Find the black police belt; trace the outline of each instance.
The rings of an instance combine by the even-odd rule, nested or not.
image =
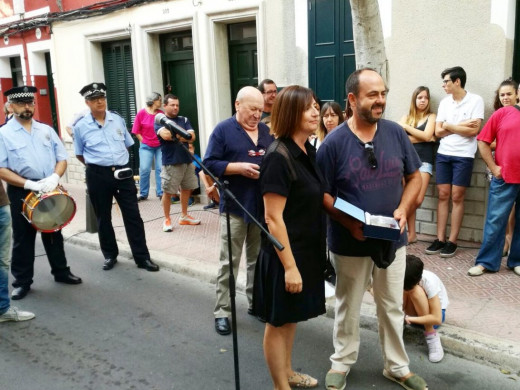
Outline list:
[[[116,166],[118,165],[110,166],[102,166],[94,164],[87,164],[87,167],[96,171],[109,171],[113,172],[114,178],[120,180],[128,179],[129,178],[133,177],[133,171],[130,167],[126,166]]]

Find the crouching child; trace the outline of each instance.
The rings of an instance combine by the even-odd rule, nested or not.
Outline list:
[[[406,324],[414,324],[424,327],[424,333],[428,349],[428,357],[431,362],[440,362],[444,356],[444,352],[441,343],[440,337],[435,330],[445,321],[445,312],[449,302],[446,288],[438,276],[432,272],[424,269],[424,265],[421,259],[413,255],[407,255],[406,260],[406,269],[404,283],[403,308]]]

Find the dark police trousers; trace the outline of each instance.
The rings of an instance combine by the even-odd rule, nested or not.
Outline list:
[[[99,242],[103,254],[105,258],[116,258],[119,253],[114,230],[112,223],[112,199],[115,198],[120,208],[122,214],[125,230],[134,260],[138,264],[150,259],[150,255],[146,243],[144,224],[141,218],[137,202],[137,190],[132,176],[126,179],[120,180],[114,178],[114,170],[124,168],[120,166],[107,167],[91,164],[87,164],[86,171],[86,180],[89,196],[97,218]]]
[[[22,214],[23,201],[31,191],[12,185],[7,185],[7,192],[10,202],[10,207],[12,220],[13,238],[13,243],[11,263],[11,272],[14,278],[13,287],[29,287],[33,282],[34,271],[35,241],[37,231],[25,218]],[[51,233],[41,233],[41,238],[51,269],[51,273],[55,276],[63,276],[68,275],[69,269],[64,251],[63,237],[60,229],[59,231]]]

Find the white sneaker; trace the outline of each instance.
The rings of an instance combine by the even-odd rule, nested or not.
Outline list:
[[[171,221],[168,217],[163,223],[163,231],[166,232],[172,232],[173,229],[171,223]]]
[[[202,222],[198,219],[195,219],[195,218],[189,215],[184,215],[186,216],[182,216],[179,220],[179,224],[182,225],[198,225]]]
[[[520,266],[515,266],[513,269],[514,273],[520,276]]]
[[[486,271],[486,270],[483,266],[479,265],[476,265],[468,270],[468,275],[471,276],[479,276],[483,275]]]
[[[439,362],[444,358],[444,352],[441,343],[439,333],[434,333],[436,334],[426,335],[426,341],[428,348],[428,355],[430,362],[434,363]]]
[[[0,315],[0,322],[14,321],[16,322],[29,320],[34,318],[35,314],[31,312],[26,311],[22,311],[15,307],[10,307],[4,314]]]

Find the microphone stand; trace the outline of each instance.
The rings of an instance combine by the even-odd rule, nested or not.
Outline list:
[[[229,289],[231,309],[232,323],[233,349],[235,381],[235,389],[240,390],[239,366],[238,351],[235,298],[236,294],[236,288],[232,260],[232,255],[231,236],[229,208],[226,207],[226,219],[228,252],[229,274]],[[230,203],[227,202],[233,201],[252,221],[267,237],[270,242],[281,252],[285,247],[272,235],[263,226],[238,200],[232,192],[228,188],[229,183],[227,180],[222,182],[202,163],[201,159],[190,153],[186,145],[183,145],[185,150],[193,161],[198,163],[204,172],[210,176],[218,188],[226,206]],[[173,138],[176,139],[175,134],[171,134]]]

